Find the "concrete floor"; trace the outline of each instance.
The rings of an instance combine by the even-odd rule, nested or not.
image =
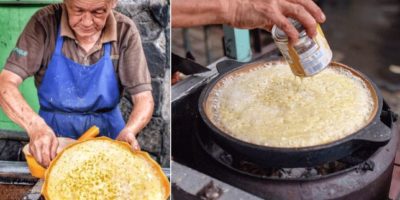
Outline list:
[[[386,71],[390,65],[400,65],[400,0],[337,0],[324,0],[319,2],[327,17],[327,21],[322,27],[334,53],[342,55],[341,62],[358,69],[363,72],[375,82],[382,87],[388,86],[388,82],[382,74],[382,72]],[[398,80],[392,80],[392,85],[395,81],[400,86],[400,75],[398,75]]]
[[[338,0],[326,0],[319,2],[327,17],[327,21],[322,27],[325,32],[328,41],[335,54],[341,55],[341,62],[353,67],[364,73],[378,85],[384,98],[396,113],[400,113],[400,74],[390,72],[389,66],[400,66],[400,0],[348,0],[344,1]],[[392,184],[390,194],[390,199],[400,199],[400,149],[399,147],[397,154],[393,173]]]

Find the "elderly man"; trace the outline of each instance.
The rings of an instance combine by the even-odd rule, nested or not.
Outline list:
[[[65,0],[64,3],[47,6],[36,13],[29,21],[10,55],[0,76],[0,103],[5,113],[16,123],[26,130],[30,139],[30,151],[37,161],[44,166],[48,166],[51,160],[55,157],[58,144],[57,136],[67,137],[75,139],[93,125],[99,126],[101,135],[130,143],[133,149],[140,149],[135,135],[151,120],[154,105],[151,90],[151,81],[142,47],[139,33],[133,22],[128,18],[119,13],[112,10],[116,4],[116,0]],[[29,106],[17,88],[24,79],[30,76],[34,76],[39,98],[40,106],[39,114],[35,113]],[[123,88],[131,95],[134,106],[133,110],[126,124],[123,119],[118,106]]]

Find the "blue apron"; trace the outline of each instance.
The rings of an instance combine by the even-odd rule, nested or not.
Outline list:
[[[118,135],[125,125],[121,112],[118,106],[120,95],[116,76],[110,55],[111,53],[111,43],[104,44],[104,53],[97,63],[87,66],[79,64],[66,57],[62,53],[63,37],[58,33],[55,50],[38,91],[40,107],[39,114],[53,130],[57,136],[67,137],[76,139],[89,128],[94,125],[98,126],[100,130],[100,135],[109,137],[115,139]]]

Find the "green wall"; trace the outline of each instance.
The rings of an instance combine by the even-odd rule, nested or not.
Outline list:
[[[5,63],[11,51],[15,46],[17,40],[20,34],[24,28],[26,24],[32,15],[39,9],[49,3],[55,3],[61,1],[40,1],[30,0],[20,1],[0,0],[0,69],[3,69]],[[34,82],[32,77],[27,79],[23,82],[19,88],[25,98],[31,107],[37,112],[39,108],[37,93]],[[23,131],[19,126],[15,124],[5,115],[0,108],[0,130],[4,130]]]

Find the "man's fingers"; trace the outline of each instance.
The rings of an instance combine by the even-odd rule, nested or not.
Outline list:
[[[140,150],[140,147],[136,139],[134,134],[128,134],[127,139],[128,137],[128,142],[131,146],[133,150]]]
[[[131,148],[134,150],[140,150],[140,146],[136,139],[136,138],[135,134],[134,134],[130,132],[124,132],[120,133],[118,137],[117,136],[116,140],[124,141],[128,143],[129,145],[130,143]]]
[[[131,134],[126,134],[125,139],[125,141],[129,143],[129,144],[133,144],[132,143],[133,138],[132,138]]]
[[[135,138],[134,140],[132,140],[131,146],[133,150],[137,150],[137,151],[141,150],[140,147],[140,146]]]
[[[42,164],[41,146],[36,143],[35,144],[30,145],[31,153],[34,157],[38,163]]]
[[[295,28],[289,21],[285,16],[279,13],[276,13],[274,22],[276,26],[283,30],[285,32],[289,39],[289,42],[293,44],[297,42],[299,33],[298,32]]]
[[[129,142],[127,140],[127,136],[126,132],[122,132],[117,136],[116,140],[123,141]]]
[[[288,1],[293,3],[297,3],[301,5],[315,18],[318,23],[322,23],[325,22],[326,18],[324,14],[320,8],[316,5],[314,1],[310,0],[288,0]]]
[[[44,167],[48,167],[50,163],[51,159],[51,153],[50,155],[51,147],[51,143],[50,145],[49,141],[45,141],[47,142],[42,143],[42,163]]]
[[[287,2],[283,8],[283,14],[293,18],[299,21],[303,26],[306,30],[307,34],[311,37],[313,37],[316,35],[316,31],[317,23],[313,16],[302,6],[300,5]]]
[[[57,151],[57,150],[59,143],[57,137],[53,137],[50,150],[51,160],[52,160],[56,157]]]

